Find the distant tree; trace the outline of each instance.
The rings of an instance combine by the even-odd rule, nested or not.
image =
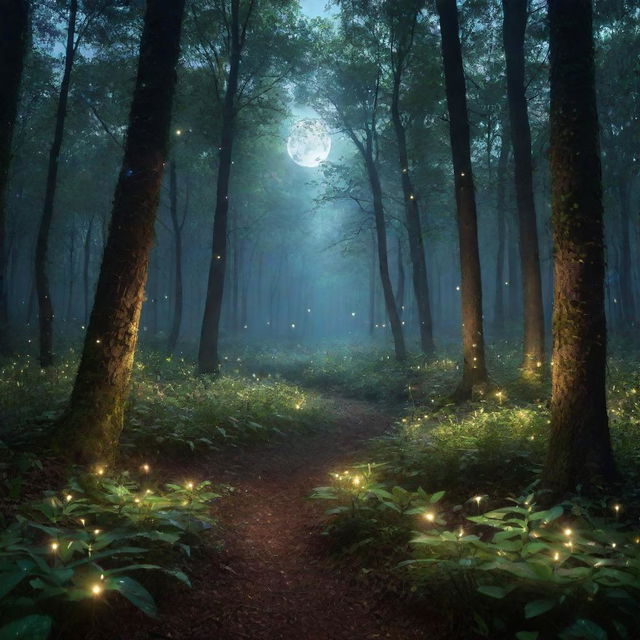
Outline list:
[[[361,158],[371,200],[378,259],[378,267],[387,316],[393,337],[396,358],[400,361],[405,360],[407,355],[403,329],[396,298],[393,291],[390,274],[384,200],[379,168],[379,137],[380,99],[382,76],[382,52],[378,44],[372,41],[365,27],[354,22],[343,27],[342,32],[321,44],[323,60],[315,85],[313,98],[315,106],[327,121],[347,135]]]
[[[478,238],[476,206],[471,162],[469,125],[466,96],[466,88],[460,43],[458,17],[456,0],[437,0],[436,5],[439,17],[446,93],[449,116],[450,134],[457,212],[461,278],[462,328],[464,365],[462,379],[454,395],[459,399],[470,398],[475,386],[488,384],[488,375],[486,366],[483,324],[482,291]]]
[[[392,86],[390,112],[397,144],[400,176],[404,200],[405,214],[412,268],[413,287],[417,306],[421,348],[424,354],[432,354],[434,350],[433,332],[424,242],[417,194],[411,176],[407,146],[406,130],[401,107],[401,89],[404,75],[410,63],[418,17],[422,9],[422,3],[415,0],[385,2],[386,21],[388,26],[389,55],[392,79]]]
[[[543,483],[556,494],[570,492],[580,485],[590,487],[612,479],[615,471],[609,432],[606,398],[606,326],[604,302],[604,251],[601,171],[596,100],[591,0],[549,0],[551,109],[550,114],[553,241],[555,252],[551,432],[548,455],[543,474]]]
[[[28,0],[6,0],[0,4],[0,85],[2,89],[0,93],[0,353],[8,350],[8,306],[6,284],[6,274],[7,252],[5,239],[6,229],[6,191],[12,152],[13,131],[16,119],[20,86],[29,31],[28,8]]]
[[[64,68],[60,88],[56,114],[53,140],[50,149],[43,210],[37,238],[35,261],[35,273],[39,313],[39,357],[42,368],[53,364],[53,326],[54,312],[47,271],[47,260],[50,231],[53,217],[59,158],[62,146],[72,70],[77,49],[76,34],[76,24],[78,9],[78,0],[69,0],[68,18]]]
[[[505,121],[503,122],[497,172],[496,208],[497,226],[496,274],[495,287],[494,312],[494,329],[500,334],[504,330],[505,310],[504,298],[505,266],[506,214],[506,175],[509,162],[509,153],[508,132]]]
[[[533,188],[533,170],[531,148],[531,135],[528,112],[525,79],[525,38],[528,4],[528,0],[502,0],[504,16],[503,27],[503,39],[506,62],[507,90],[515,174],[515,182],[519,229],[519,247],[521,263],[524,327],[522,372],[525,377],[538,376],[545,358],[544,347],[544,315],[536,217]]]
[[[83,463],[110,463],[116,456],[134,358],[157,209],[167,151],[184,1],[148,0],[141,42],[137,76],[131,109],[123,161],[114,198],[111,221],[93,307],[79,367],[69,405],[58,425],[55,445],[65,455]]]

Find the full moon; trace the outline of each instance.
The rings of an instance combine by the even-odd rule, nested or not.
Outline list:
[[[295,123],[291,129],[287,142],[287,150],[290,157],[297,164],[304,167],[316,167],[326,160],[329,154],[331,147],[331,139],[323,122],[317,119],[304,119]]]

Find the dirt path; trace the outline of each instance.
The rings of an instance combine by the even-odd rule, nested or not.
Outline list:
[[[162,619],[157,623],[140,618],[138,630],[122,629],[116,620],[98,635],[113,638],[162,638],[204,640],[264,640],[415,639],[433,636],[397,602],[377,595],[353,580],[348,571],[342,572],[328,558],[320,535],[324,505],[305,500],[312,487],[327,483],[329,471],[342,469],[370,438],[388,429],[390,418],[367,404],[355,401],[340,400],[335,402],[339,418],[337,428],[329,432],[289,437],[285,441],[208,460],[198,471],[205,477],[232,485],[236,489],[232,497],[222,500],[216,510],[225,531],[225,548],[221,551],[209,551],[192,570],[193,589],[180,591],[158,601]]]

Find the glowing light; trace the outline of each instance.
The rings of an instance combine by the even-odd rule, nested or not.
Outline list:
[[[186,483],[186,487],[188,490],[192,490],[194,486],[193,483],[194,482],[188,482]]]
[[[65,496],[65,500],[68,502],[70,502],[73,498],[74,497],[70,494],[68,494]]]
[[[563,532],[565,536],[570,537],[573,533],[572,529],[568,528],[565,528]]]
[[[560,560],[560,556],[559,552],[555,552],[553,556],[554,561],[557,562]]]
[[[98,583],[97,583],[93,585],[92,584],[91,591],[94,596],[98,596],[102,594],[103,590],[103,586]]]
[[[434,513],[430,512],[427,512],[423,514],[423,516],[428,522],[432,522],[435,520],[435,516]]]
[[[144,473],[149,473],[150,471],[150,465],[146,463],[144,463],[141,467]]]
[[[55,541],[54,541],[50,543],[50,547],[53,552],[55,552],[57,551],[59,547],[59,543]]]
[[[101,530],[99,529],[94,529],[93,533],[94,533],[95,536],[99,535],[101,532]]]
[[[478,495],[479,496],[475,496],[473,499],[477,504],[479,506],[482,500],[482,496]]]
[[[361,478],[358,476],[354,476],[352,480],[353,485],[356,486],[360,486],[361,482]]]
[[[96,474],[99,476],[103,476],[105,471],[104,467],[99,466],[99,467],[96,468]]]
[[[300,166],[311,168],[318,166],[327,159],[331,149],[331,139],[323,122],[317,119],[303,119],[294,124],[287,140],[287,151],[291,159]]]
[[[179,129],[176,130],[176,135],[180,136],[182,133],[183,132]]]
[[[295,323],[291,323],[291,328],[294,329],[295,329],[296,326]]]

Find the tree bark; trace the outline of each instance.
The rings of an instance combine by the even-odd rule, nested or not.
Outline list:
[[[601,171],[595,84],[591,0],[549,0],[551,109],[550,114],[550,160],[552,184],[552,218],[555,255],[551,419],[551,432],[548,455],[542,477],[544,485],[556,496],[576,490],[578,484],[587,489],[613,479],[615,470],[609,434],[606,398],[606,326],[604,302],[604,277],[605,273]]]
[[[35,259],[35,268],[39,315],[39,357],[41,366],[45,368],[53,365],[53,327],[54,313],[49,284],[47,269],[49,235],[53,217],[59,158],[63,139],[66,116],[71,73],[75,55],[75,37],[78,0],[70,0],[64,70],[59,93],[53,141],[50,149],[44,203],[37,239]]]
[[[366,144],[358,140],[357,145],[363,156],[372,194],[375,226],[378,254],[378,264],[387,314],[393,337],[395,354],[397,360],[401,362],[406,360],[407,355],[402,326],[395,297],[393,292],[389,270],[386,229],[381,183],[378,171],[373,155],[373,134],[368,130]]]
[[[398,279],[396,293],[396,299],[399,315],[402,320],[404,309],[405,283],[405,276],[404,261],[401,238],[398,235],[397,240],[397,275]]]
[[[506,123],[503,122],[500,150],[498,164],[496,211],[497,243],[494,312],[494,327],[497,334],[502,334],[504,330],[505,311],[504,306],[505,272],[505,240],[506,236],[505,187],[506,175],[508,167],[509,148],[507,138]]]
[[[434,351],[433,331],[424,243],[422,232],[418,202],[409,171],[409,165],[405,130],[400,111],[400,89],[402,74],[402,62],[398,61],[394,74],[391,107],[391,114],[398,147],[400,174],[404,200],[405,216],[408,234],[414,292],[418,314],[421,350],[425,354],[430,356]]]
[[[376,320],[376,279],[375,275],[376,267],[376,242],[375,231],[371,230],[371,250],[369,262],[369,335],[373,338],[374,336]]]
[[[83,282],[84,304],[84,324],[87,325],[89,318],[89,299],[90,295],[89,290],[90,265],[91,253],[91,246],[94,217],[91,217],[86,233],[84,245],[83,268]]]
[[[621,243],[620,252],[620,265],[619,274],[620,298],[619,302],[621,319],[623,324],[623,333],[630,335],[636,321],[636,310],[632,279],[630,232],[629,226],[631,217],[629,196],[630,194],[629,183],[622,177],[618,187],[618,195],[620,203],[620,218],[621,230],[620,239]]]
[[[116,188],[108,237],[96,291],[95,301],[86,335],[82,356],[69,406],[58,425],[55,446],[63,455],[81,463],[111,463],[116,456],[134,358],[157,209],[167,151],[184,1],[147,0],[136,82],[131,109],[123,163]]]
[[[218,349],[220,319],[224,290],[227,254],[227,240],[229,184],[232,164],[232,147],[234,139],[235,102],[238,86],[242,47],[241,40],[239,0],[231,0],[230,43],[229,70],[223,107],[218,169],[216,207],[214,218],[212,252],[198,357],[199,372],[205,374],[218,374],[220,365]]]
[[[524,42],[527,19],[527,0],[503,0],[504,19],[503,24],[503,35],[507,77],[507,90],[514,161],[516,197],[518,210],[519,238],[523,299],[523,310],[524,324],[522,373],[524,377],[539,377],[544,360],[544,317],[536,215],[533,191],[533,171],[531,151],[531,136],[526,95]]]
[[[72,321],[74,288],[75,283],[74,274],[75,250],[75,222],[73,220],[69,240],[69,265],[68,288],[67,306],[65,318],[65,323],[68,324]]]
[[[2,86],[0,93],[0,354],[9,351],[8,328],[8,296],[6,278],[8,250],[6,244],[6,192],[10,168],[13,132],[17,114],[20,86],[29,31],[28,6],[27,0],[5,0],[0,6],[0,75]]]
[[[188,210],[188,190],[187,193],[187,200],[185,203],[185,211],[182,223],[178,220],[177,193],[177,171],[176,162],[174,159],[170,165],[170,213],[174,238],[175,273],[174,276],[174,306],[172,324],[168,340],[168,351],[171,355],[175,351],[179,336],[182,319],[183,307],[183,288],[182,265],[182,233],[184,221]]]
[[[442,39],[442,52],[446,93],[449,117],[460,251],[463,354],[464,358],[463,377],[454,395],[459,401],[471,397],[474,386],[488,384],[488,375],[486,367],[482,311],[482,290],[477,228],[476,206],[470,152],[470,136],[466,96],[466,88],[460,43],[456,0],[436,0]]]

